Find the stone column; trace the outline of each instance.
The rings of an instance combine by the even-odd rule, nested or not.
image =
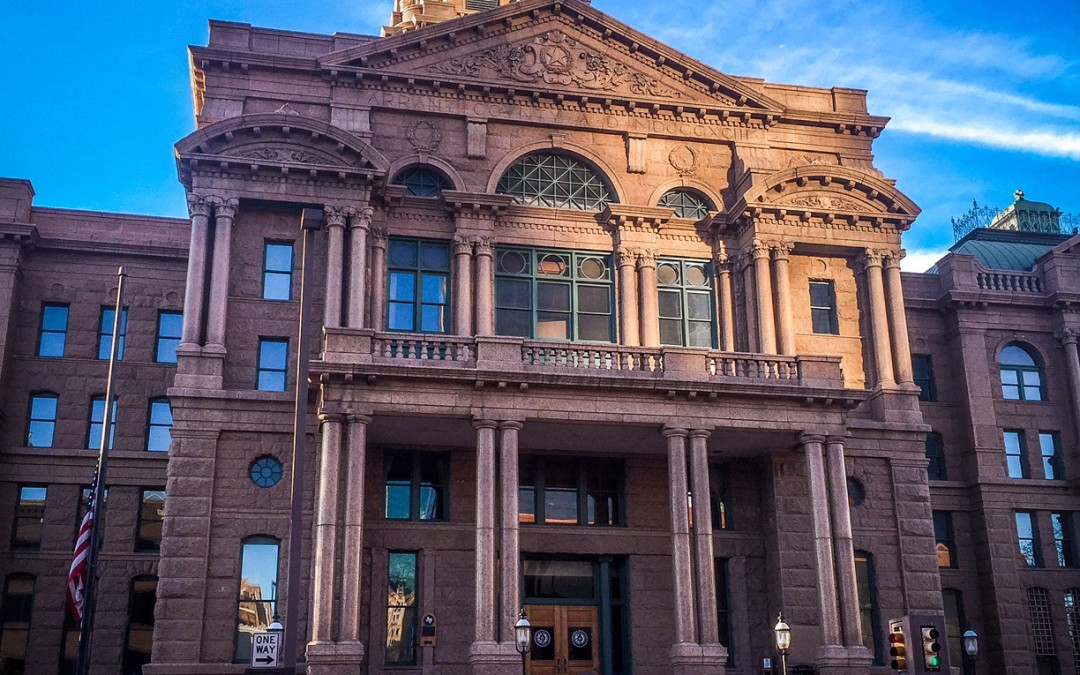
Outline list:
[[[202,195],[188,194],[187,199],[191,223],[190,246],[186,280],[181,344],[194,346],[199,344],[204,312],[204,296],[207,260],[208,226],[211,204],[208,198]]]
[[[707,448],[707,440],[710,434],[708,430],[696,429],[689,431],[691,488],[694,518],[693,523],[693,534],[695,554],[695,594],[698,600],[697,613],[699,640],[700,644],[714,644],[719,642],[717,618],[715,569],[711,512],[711,497]]]
[[[663,433],[667,441],[669,481],[670,485],[669,498],[670,503],[675,621],[675,644],[695,643],[694,591],[692,581],[693,575],[692,571],[687,492],[686,451],[687,429],[665,427]]]
[[[619,319],[619,331],[621,344],[629,346],[638,346],[640,342],[640,331],[638,315],[637,279],[635,266],[636,258],[634,252],[621,244],[616,250],[615,257],[618,271]]]
[[[361,607],[364,503],[364,490],[366,451],[366,432],[372,418],[361,414],[349,413],[346,417],[348,438],[346,448],[346,490],[344,519],[342,587],[340,600],[341,616],[340,638],[342,642],[360,642],[360,611]]]
[[[870,314],[874,356],[876,385],[882,387],[891,387],[895,384],[892,366],[892,356],[890,345],[886,303],[883,286],[882,273],[883,252],[866,248],[863,258],[866,273],[868,302]]]
[[[342,314],[342,300],[344,261],[344,234],[348,212],[345,207],[335,206],[326,206],[324,210],[328,229],[327,238],[326,276],[323,326],[328,327],[340,327]]]
[[[754,275],[756,291],[757,323],[760,351],[766,354],[776,354],[775,317],[772,298],[772,287],[769,266],[770,248],[762,242],[755,240],[750,250],[753,259]]]
[[[814,532],[814,548],[816,565],[822,645],[827,647],[841,644],[837,596],[836,591],[830,516],[830,508],[823,454],[823,436],[803,435],[799,438],[805,452]]]
[[[515,643],[514,626],[517,620],[521,597],[519,587],[519,459],[518,437],[522,424],[516,421],[507,421],[499,423],[500,439],[501,530],[500,567],[501,574],[500,637],[502,642]]]
[[[452,299],[453,315],[453,327],[455,335],[464,336],[472,336],[472,316],[474,301],[472,294],[472,262],[473,244],[465,235],[455,234],[454,239],[454,266],[453,270],[454,288],[454,294]]]
[[[789,271],[789,258],[794,244],[782,242],[772,248],[773,261],[772,262],[775,287],[776,305],[777,344],[780,355],[792,355],[796,354],[794,328],[792,319],[790,278]]]
[[[726,254],[720,254],[713,265],[716,272],[720,327],[720,349],[728,352],[735,351],[734,312],[734,300],[731,273],[732,262]]]
[[[637,255],[639,290],[638,295],[640,306],[639,321],[641,337],[641,345],[648,347],[658,347],[660,343],[657,288],[656,283],[656,262],[655,255],[652,251],[640,250]]]
[[[215,202],[215,226],[214,249],[212,265],[209,308],[207,322],[207,346],[221,353],[225,351],[224,343],[228,301],[230,267],[231,259],[231,234],[233,221],[239,200],[232,198]]]
[[[478,420],[473,423],[476,430],[476,519],[475,542],[475,632],[474,639],[476,643],[496,643],[495,626],[495,523],[495,433],[497,422],[489,420]]]
[[[750,352],[762,352],[762,347],[759,332],[757,328],[757,312],[755,299],[756,295],[755,291],[753,257],[750,251],[746,250],[737,256],[736,262],[739,269],[742,283],[744,306],[744,313],[746,321],[746,350]]]
[[[1080,446],[1080,356],[1077,343],[1080,329],[1068,326],[1060,329],[1054,334],[1060,340],[1064,348],[1069,386],[1073,408],[1073,421],[1075,428],[1075,438]]]
[[[494,266],[493,261],[495,242],[494,237],[481,237],[474,240],[476,281],[475,286],[476,318],[476,335],[483,336],[489,336],[494,335]]]
[[[884,261],[884,276],[892,352],[896,381],[901,384],[914,384],[913,371],[901,279],[900,263],[905,254],[903,250],[888,253]]]
[[[385,305],[386,291],[386,268],[387,234],[386,230],[382,228],[372,228],[370,234],[372,250],[371,261],[371,311],[369,327],[376,331],[384,331],[386,327]]]
[[[337,414],[321,414],[322,428],[322,442],[320,448],[320,463],[315,528],[312,605],[312,643],[323,643],[333,641],[333,610],[337,594],[334,589],[338,514],[338,492],[344,416]]]
[[[838,594],[843,641],[844,646],[863,646],[863,640],[859,610],[856,574],[854,560],[850,512],[847,496],[847,477],[843,441],[841,437],[827,437],[826,448],[829,494],[832,517],[833,547],[837,574]]]
[[[367,268],[367,237],[370,227],[373,210],[371,207],[363,207],[353,212],[350,217],[350,246],[347,324],[348,328],[364,328],[368,325],[365,316],[367,295],[369,291]]]

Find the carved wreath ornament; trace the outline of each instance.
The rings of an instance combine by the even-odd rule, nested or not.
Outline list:
[[[643,96],[679,98],[679,92],[660,84],[659,80],[632,70],[626,65],[607,56],[587,50],[579,42],[560,31],[554,30],[525,43],[503,44],[462,59],[452,59],[449,63],[430,65],[430,71],[478,78],[488,70],[504,78],[524,83],[542,83],[550,85],[566,85],[575,84],[586,89],[608,91],[626,87],[634,94]]]

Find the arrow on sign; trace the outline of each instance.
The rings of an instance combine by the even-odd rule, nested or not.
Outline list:
[[[256,657],[254,660],[255,663],[262,664],[270,664],[277,660],[273,657],[268,655],[269,656],[261,657],[262,658]]]

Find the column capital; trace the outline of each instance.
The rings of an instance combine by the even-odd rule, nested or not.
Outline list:
[[[719,252],[714,255],[713,262],[714,271],[718,274],[729,274],[735,261],[734,259],[725,252]]]
[[[772,244],[771,248],[773,259],[778,261],[780,260],[787,261],[794,248],[794,244],[790,242],[782,241]]]
[[[328,228],[331,227],[336,227],[344,229],[350,210],[347,206],[337,206],[329,205],[324,207],[324,211]]]
[[[489,236],[484,236],[480,237],[474,237],[470,239],[474,246],[475,255],[480,256],[493,256],[496,241],[495,237]]]
[[[370,231],[372,247],[385,249],[387,246],[388,233],[386,228],[382,227],[373,227]]]
[[[458,233],[453,236],[453,245],[454,255],[471,255],[473,250],[473,241],[466,235]]]
[[[1069,326],[1065,326],[1056,330],[1054,334],[1057,339],[1064,345],[1071,344],[1077,344],[1078,338],[1080,338],[1080,328]]]
[[[712,430],[699,428],[695,428],[688,431],[688,436],[691,438],[708,438],[712,435]]]
[[[899,268],[902,260],[906,255],[906,251],[903,249],[898,249],[894,251],[888,251],[884,259],[884,266],[887,268]]]
[[[843,446],[845,443],[845,436],[837,435],[828,435],[825,439],[825,445],[839,445]]]
[[[632,266],[636,265],[637,255],[635,250],[624,245],[618,245],[615,250],[615,259],[617,267]]]
[[[346,422],[346,414],[338,411],[321,411],[318,415],[319,420],[324,423],[328,422],[340,424]]]
[[[486,428],[493,429],[497,429],[499,424],[498,421],[489,419],[478,419],[474,418],[472,425],[477,430]]]
[[[872,267],[882,267],[884,261],[889,253],[887,250],[877,249],[865,249],[860,256],[860,260],[864,268],[868,269]]]
[[[215,217],[233,218],[238,208],[239,202],[238,198],[227,198],[216,196],[209,200],[214,204]]]
[[[212,197],[205,195],[193,193],[187,193],[187,201],[190,218],[198,216],[208,217],[213,204]]]
[[[505,421],[498,422],[498,430],[514,430],[519,431],[523,428],[523,424],[521,421],[513,420],[509,420]]]
[[[770,251],[771,247],[769,243],[764,242],[760,240],[754,239],[746,251],[753,260],[763,259],[767,260],[770,256]]]
[[[687,429],[683,427],[665,425],[662,429],[662,434],[665,438],[678,437],[686,438],[689,434]]]
[[[635,255],[636,263],[639,268],[656,268],[656,256],[653,251],[645,249],[635,249]]]
[[[368,205],[363,207],[350,207],[348,214],[350,218],[350,227],[354,229],[360,229],[367,230],[371,227],[371,222],[374,209]]]
[[[345,416],[346,421],[351,424],[361,424],[365,426],[369,425],[373,419],[370,415],[356,412],[347,412]]]
[[[805,446],[811,444],[824,444],[826,440],[826,436],[824,434],[810,433],[803,433],[799,435],[798,439],[801,446]]]

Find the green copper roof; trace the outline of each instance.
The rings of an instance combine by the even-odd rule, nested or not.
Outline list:
[[[954,253],[973,255],[983,267],[990,269],[1000,269],[1020,271],[1030,271],[1036,260],[1070,237],[1066,235],[1008,230],[999,230],[980,228],[972,231],[951,247],[950,251]]]

